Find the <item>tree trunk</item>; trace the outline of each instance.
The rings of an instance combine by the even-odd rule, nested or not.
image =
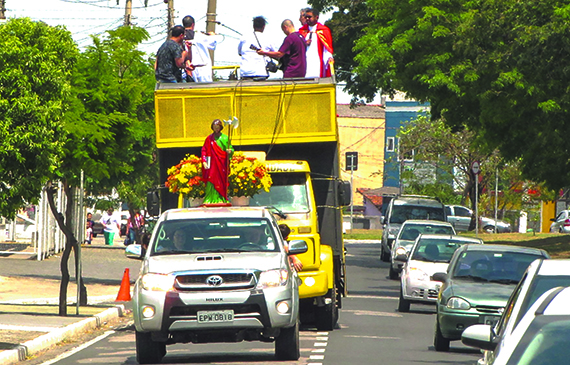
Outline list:
[[[75,252],[76,272],[76,278],[77,282],[81,281],[80,290],[80,305],[87,305],[87,290],[80,278],[81,273],[77,269],[79,264],[78,251],[78,242],[70,228],[66,224],[66,222],[71,222],[71,207],[73,203],[69,193],[69,187],[66,180],[63,182],[64,192],[67,198],[66,213],[65,220],[62,213],[57,211],[54,195],[57,189],[49,181],[46,187],[48,202],[51,211],[56,220],[58,226],[64,234],[66,238],[65,245],[61,260],[60,267],[62,275],[62,280],[60,285],[59,304],[59,316],[67,316],[67,290],[70,278],[68,263],[72,248]]]

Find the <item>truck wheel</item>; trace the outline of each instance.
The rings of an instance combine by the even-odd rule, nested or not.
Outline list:
[[[335,283],[333,287],[327,294],[325,298],[329,298],[332,300],[330,304],[325,306],[316,308],[316,325],[318,330],[327,331],[332,331],[336,325],[338,320],[337,292]]]
[[[293,327],[287,328],[282,328],[279,335],[275,341],[275,355],[277,359],[282,360],[298,360],[300,357],[299,332],[299,321],[298,319]]]
[[[153,364],[160,363],[162,359],[166,354],[166,344],[162,342],[157,342],[152,340],[151,333],[147,332],[142,332],[136,331],[136,359],[139,364]]]
[[[380,257],[381,261],[386,262],[388,262],[390,259],[390,254],[386,252],[383,245],[381,243],[381,253]]]
[[[401,287],[400,292],[398,307],[398,311],[401,312],[409,312],[410,308],[410,301],[403,298],[403,287],[402,289]]]
[[[397,272],[393,269],[392,264],[390,264],[389,269],[389,277],[391,280],[395,280],[399,278],[398,272]]]

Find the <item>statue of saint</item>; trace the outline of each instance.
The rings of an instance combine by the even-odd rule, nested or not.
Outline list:
[[[202,172],[202,176],[206,186],[204,204],[221,204],[228,203],[228,188],[229,162],[233,153],[233,148],[230,143],[228,136],[221,133],[223,126],[223,122],[219,119],[212,121],[211,128],[214,131],[206,139],[202,148],[201,155],[203,167]]]

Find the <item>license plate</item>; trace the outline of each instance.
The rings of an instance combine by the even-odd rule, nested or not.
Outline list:
[[[232,322],[234,318],[234,310],[222,310],[220,311],[198,311],[197,314],[198,319],[198,323],[226,322]]]
[[[480,322],[484,324],[491,325],[489,326],[494,327],[499,320],[501,318],[497,316],[481,316],[480,318]]]

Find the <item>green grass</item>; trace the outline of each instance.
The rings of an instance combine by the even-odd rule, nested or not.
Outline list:
[[[485,243],[499,244],[516,245],[539,248],[545,250],[550,254],[552,258],[570,258],[570,235],[554,233],[511,233],[493,234],[479,233],[478,237],[482,239]],[[345,239],[374,239],[381,240],[382,230],[376,230],[354,229],[351,233],[349,229],[344,236]],[[460,233],[469,237],[476,237],[474,232]]]

